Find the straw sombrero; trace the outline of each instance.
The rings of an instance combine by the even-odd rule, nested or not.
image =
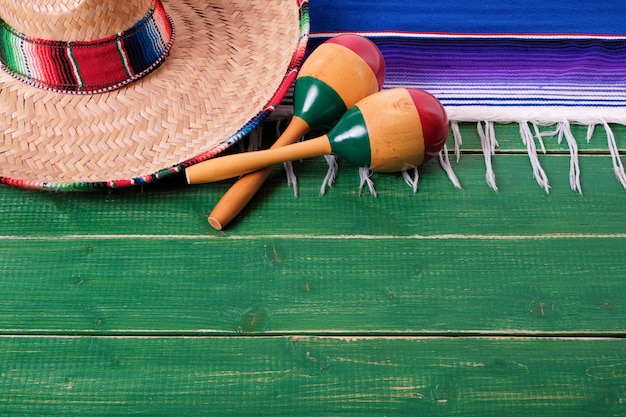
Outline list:
[[[307,0],[0,0],[0,56],[3,69],[0,74],[0,182],[26,188],[75,190],[127,186],[149,182],[179,172],[188,166],[214,156],[250,132],[278,104],[293,80],[304,53],[308,31]]]

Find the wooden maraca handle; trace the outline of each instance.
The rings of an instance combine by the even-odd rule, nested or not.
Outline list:
[[[194,184],[213,182],[235,177],[275,165],[284,162],[330,154],[332,150],[328,137],[324,135],[317,138],[278,148],[218,157],[191,166],[186,169],[187,183]]]
[[[271,166],[266,168],[246,174],[239,178],[223,196],[219,201],[210,214],[208,220],[213,228],[220,230],[237,216],[255,195],[272,172],[274,167]],[[273,149],[295,143],[301,137],[309,131],[309,125],[304,120],[296,116],[294,116],[287,128],[279,138],[274,143],[269,149]]]
[[[208,217],[208,221],[211,226],[220,231],[238,215],[254,196],[274,169],[272,165],[270,167],[255,171],[244,175],[234,183],[231,187],[218,202]]]
[[[312,128],[334,125],[347,110],[363,98],[381,89],[384,81],[385,71],[385,63],[381,52],[373,42],[362,36],[354,34],[341,34],[328,40],[314,50],[301,67],[294,88],[294,116],[286,130],[271,149],[293,143]],[[209,216],[209,223],[219,231],[234,218],[252,198],[273,170],[269,167],[257,172],[245,175],[231,187],[218,203]]]

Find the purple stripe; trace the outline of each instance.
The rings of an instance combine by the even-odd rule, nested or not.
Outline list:
[[[387,81],[394,82],[405,80],[430,85],[441,83],[477,84],[482,85],[509,83],[534,86],[571,84],[597,86],[626,86],[626,42],[622,40],[590,39],[566,39],[456,38],[438,38],[373,36],[372,38],[382,51],[387,64]],[[311,42],[310,48],[314,48],[322,39],[315,38]]]

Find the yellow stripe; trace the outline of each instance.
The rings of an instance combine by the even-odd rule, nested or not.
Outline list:
[[[299,73],[299,77],[310,76],[322,81],[335,90],[343,100],[348,109],[355,105],[360,99],[374,93],[379,90],[378,82],[375,74],[366,62],[355,52],[339,44],[325,43],[316,48],[303,64]]]

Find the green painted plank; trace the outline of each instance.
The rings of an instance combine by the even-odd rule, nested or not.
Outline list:
[[[231,415],[244,416],[421,416],[595,416],[617,416],[626,414],[626,340],[608,340],[433,338],[344,339],[295,337],[259,338],[21,338],[1,337],[0,342],[0,414],[14,416],[110,416],[114,415],[169,416]]]
[[[569,157],[548,155],[539,157],[553,186],[549,195],[536,184],[528,158],[523,155],[496,155],[493,161],[496,179],[501,191],[495,192],[485,182],[485,163],[481,155],[463,155],[455,170],[463,186],[462,190],[456,190],[436,162],[431,160],[421,172],[420,190],[415,195],[398,174],[377,174],[373,176],[380,196],[376,198],[367,191],[359,196],[359,177],[353,167],[342,163],[336,185],[323,197],[319,197],[319,190],[326,171],[326,164],[322,158],[298,163],[296,169],[299,176],[300,196],[295,199],[281,172],[277,173],[225,233],[215,231],[207,223],[208,214],[226,190],[230,182],[179,188],[174,184],[146,188],[143,193],[133,190],[88,194],[65,194],[34,192],[0,187],[0,236],[49,236],[117,234],[197,235],[201,236],[306,234],[311,235],[401,235],[455,233],[483,234],[610,233],[626,231],[626,191],[616,180],[609,156],[586,156],[580,159],[584,195],[580,195],[569,188]]]
[[[5,240],[0,245],[0,332],[4,334],[204,334],[208,332],[272,334],[524,334],[536,332],[541,334],[626,335],[626,237],[542,237],[538,238],[462,236],[365,238],[338,236],[330,237],[271,237],[199,238],[195,237],[133,238],[58,238]]]

